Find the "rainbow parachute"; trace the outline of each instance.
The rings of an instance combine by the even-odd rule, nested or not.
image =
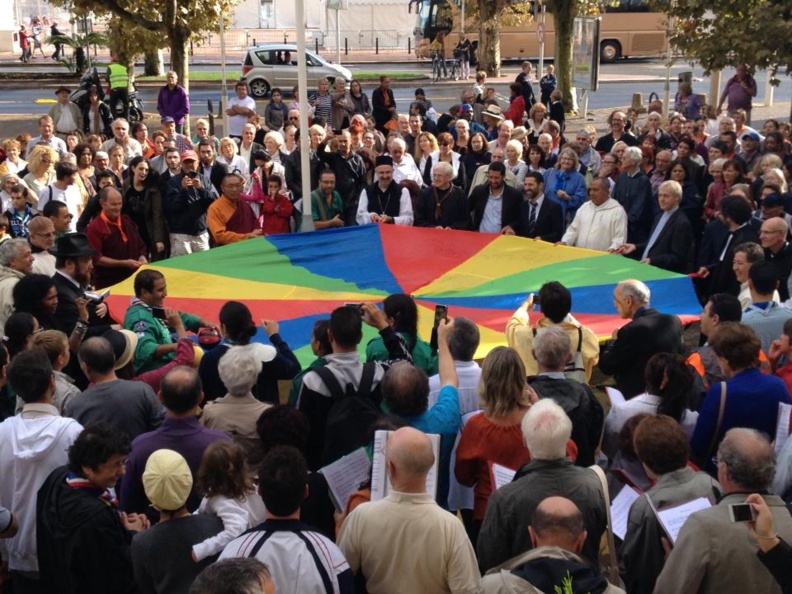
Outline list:
[[[617,315],[612,300],[613,286],[623,279],[634,278],[645,281],[652,291],[652,304],[662,312],[678,314],[686,322],[696,319],[701,309],[689,278],[616,255],[556,245],[525,238],[470,232],[384,225],[370,225],[313,232],[269,236],[151,264],[166,276],[168,291],[167,305],[214,320],[222,304],[231,299],[246,302],[256,320],[269,317],[280,321],[281,333],[304,364],[314,358],[310,350],[311,329],[316,320],[328,317],[333,309],[347,302],[380,301],[390,293],[411,293],[419,305],[419,332],[427,341],[430,334],[435,304],[447,304],[450,316],[465,316],[475,321],[481,329],[481,345],[476,357],[482,357],[492,348],[505,343],[504,330],[508,318],[530,292],[536,292],[545,281],[558,280],[572,291],[574,316],[602,337],[609,337],[614,329],[624,323]],[[133,294],[132,278],[112,288],[110,305],[115,317],[120,320]],[[267,340],[260,329],[258,340]]]

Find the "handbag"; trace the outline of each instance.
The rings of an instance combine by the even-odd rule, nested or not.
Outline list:
[[[726,382],[721,382],[721,389],[719,407],[716,425],[706,454],[700,465],[701,469],[705,468],[708,463],[717,444],[720,431],[724,415],[727,392],[727,386]]]
[[[606,532],[603,536],[603,542],[600,547],[600,564],[608,580],[611,584],[624,590],[625,585],[620,575],[616,558],[615,540],[612,528],[612,520],[611,516],[609,492],[606,475],[602,468],[596,464],[589,467],[598,477],[602,491],[606,510],[607,521]]]

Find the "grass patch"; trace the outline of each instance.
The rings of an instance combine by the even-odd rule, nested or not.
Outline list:
[[[219,71],[191,70],[189,75],[190,81],[203,81],[220,82],[223,74]],[[387,74],[392,81],[405,80],[418,80],[428,78],[428,76],[419,70],[413,71],[388,71]],[[364,82],[374,81],[378,81],[380,75],[384,72],[369,70],[353,70],[353,76],[357,79]],[[137,75],[135,80],[143,82],[165,82],[165,76],[151,76]],[[235,81],[241,76],[241,72],[235,68],[228,68],[226,77],[227,81]]]

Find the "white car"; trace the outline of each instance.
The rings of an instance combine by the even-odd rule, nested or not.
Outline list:
[[[242,80],[247,81],[252,97],[261,98],[268,96],[272,88],[282,88],[286,94],[298,83],[297,64],[297,46],[292,44],[263,44],[249,48],[242,66]],[[326,77],[332,82],[339,76],[345,79],[348,87],[353,75],[348,69],[330,62],[310,51],[306,51],[308,91],[317,88],[319,79]]]

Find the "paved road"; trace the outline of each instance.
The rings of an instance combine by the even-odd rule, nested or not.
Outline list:
[[[589,93],[589,109],[597,109],[630,104],[633,93],[643,92],[645,102],[650,92],[656,92],[662,99],[666,69],[661,60],[631,60],[602,66],[600,90]],[[54,99],[52,88],[32,88],[9,81],[3,85],[3,92],[0,96],[0,114],[41,113]],[[394,90],[397,105],[404,105],[413,99],[413,89],[419,86],[424,88],[438,110],[444,110],[457,101],[466,83],[434,84],[427,79],[404,86],[397,86]],[[194,106],[193,113],[207,113],[207,100],[213,100],[216,109],[220,95],[218,82],[217,88],[192,88],[191,99]],[[672,95],[676,87],[676,80],[678,72],[694,70],[694,89],[698,92],[708,92],[709,81],[703,77],[702,69],[679,63],[672,68]],[[785,77],[774,93],[776,103],[792,101],[792,81]],[[414,69],[428,73],[429,67],[424,64],[384,64],[375,66],[381,71]],[[155,112],[156,89],[148,88],[140,91],[146,111]],[[758,103],[764,102],[766,76],[762,73],[757,78],[759,84]],[[517,71],[517,66],[507,65],[502,71],[512,80]],[[500,94],[508,97],[508,86],[506,82],[494,85]],[[376,67],[372,64],[351,66],[352,71],[371,70]],[[239,70],[234,64],[228,70],[230,80],[234,80]],[[216,66],[198,65],[195,70],[218,70]],[[723,82],[732,74],[724,70]],[[374,83],[365,88],[369,94]]]

